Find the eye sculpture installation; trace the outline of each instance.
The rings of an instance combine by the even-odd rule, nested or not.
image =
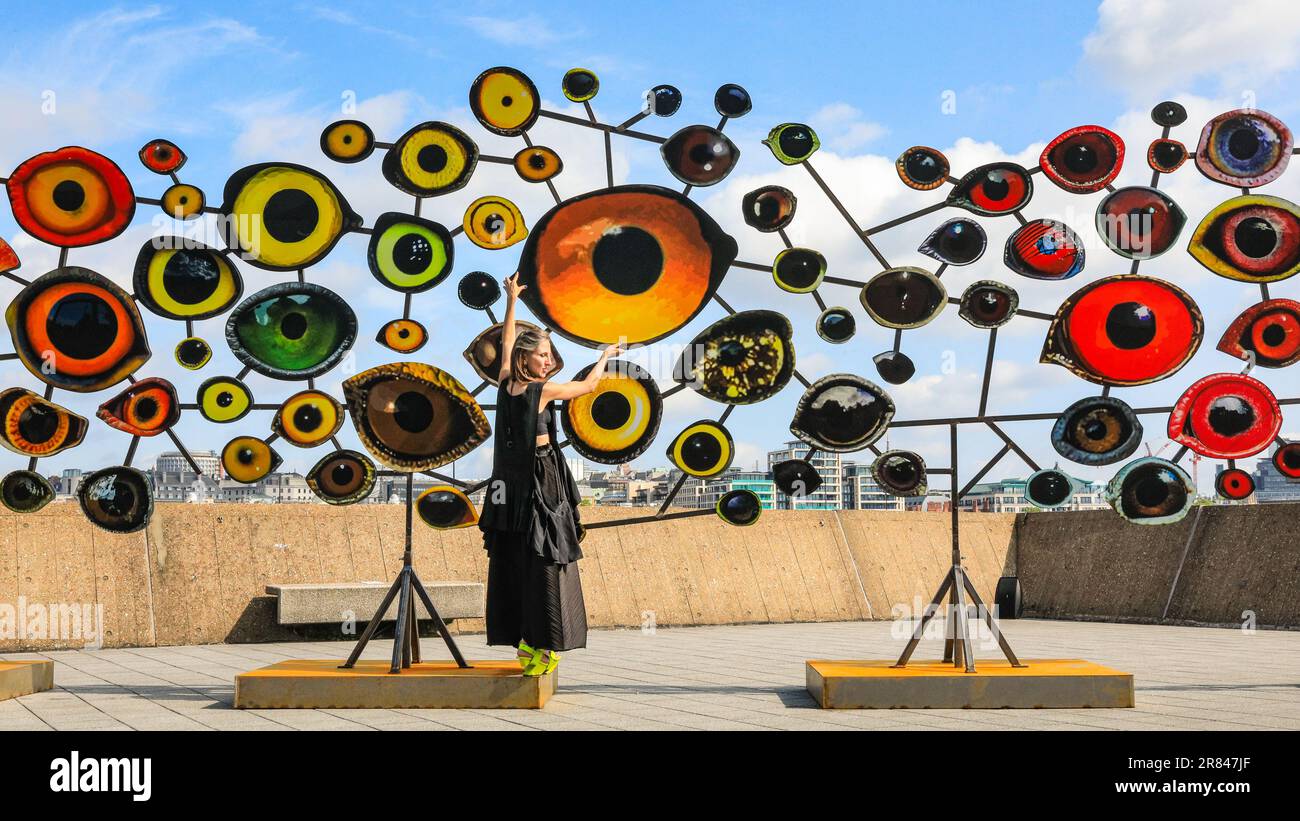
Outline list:
[[[281,464],[275,445],[329,449],[308,473],[309,486],[324,502],[342,506],[365,499],[380,474],[424,472],[445,483],[412,502],[420,520],[440,529],[474,525],[473,486],[435,472],[485,442],[492,430],[477,399],[499,370],[501,326],[491,311],[500,296],[497,273],[454,274],[458,241],[513,256],[500,270],[519,269],[524,302],[539,324],[584,347],[668,340],[714,301],[727,313],[691,339],[666,388],[632,362],[609,362],[596,392],[563,405],[564,444],[591,461],[618,465],[647,451],[658,436],[664,403],[686,387],[725,408],[670,435],[665,453],[682,475],[653,519],[701,514],[666,512],[685,478],[717,476],[732,463],[735,446],[725,420],[736,407],[766,401],[797,381],[803,390],[789,428],[812,452],[773,468],[781,492],[809,493],[822,482],[811,462],[815,452],[874,451],[873,475],[888,494],[919,496],[936,470],[911,451],[880,451],[875,444],[888,430],[936,425],[957,428],[956,419],[899,419],[886,386],[910,381],[916,366],[902,349],[904,332],[922,332],[952,304],[960,318],[989,336],[978,416],[961,420],[993,431],[1032,471],[1025,495],[1042,508],[1067,503],[1074,484],[1059,468],[1043,469],[986,412],[998,329],[1014,320],[1046,323],[1041,359],[1101,388],[1052,415],[1049,442],[1062,458],[1090,467],[1123,463],[1142,442],[1142,415],[1166,414],[1168,437],[1182,448],[1172,459],[1138,459],[1120,467],[1105,494],[1120,515],[1140,525],[1178,521],[1196,495],[1179,461],[1187,451],[1229,463],[1218,493],[1233,500],[1249,497],[1254,485],[1234,462],[1280,444],[1275,461],[1286,475],[1300,474],[1299,445],[1279,439],[1284,404],[1252,370],[1289,367],[1300,360],[1300,302],[1269,296],[1269,286],[1300,273],[1300,206],[1253,190],[1280,177],[1296,149],[1290,127],[1261,110],[1228,111],[1206,122],[1192,150],[1172,134],[1187,118],[1178,102],[1160,103],[1151,114],[1160,131],[1144,153],[1152,174],[1149,186],[1114,186],[1129,152],[1121,136],[1096,124],[1070,128],[1048,142],[1032,169],[1006,160],[958,170],[940,150],[919,144],[902,150],[894,164],[902,186],[939,197],[933,206],[863,229],[813,166],[823,141],[807,123],[778,122],[761,143],[790,175],[801,165],[854,231],[876,268],[862,280],[836,276],[819,249],[795,246],[786,234],[800,210],[792,190],[772,183],[743,194],[738,203],[746,227],[780,237],[785,247],[769,262],[743,262],[739,243],[690,194],[729,178],[749,150],[724,133],[728,120],[752,114],[753,102],[743,86],[726,84],[713,97],[720,123],[683,125],[665,137],[639,130],[638,122],[677,114],[683,94],[670,84],[648,90],[638,113],[618,125],[599,122],[592,107],[601,87],[595,72],[578,67],[564,74],[558,89],[585,117],[545,110],[534,80],[513,67],[483,71],[468,87],[473,123],[421,122],[398,135],[378,135],[365,122],[346,118],[325,126],[318,141],[324,158],[343,164],[373,163],[375,174],[415,200],[413,210],[361,216],[324,172],[304,165],[272,160],[232,172],[217,202],[179,178],[188,157],[175,143],[160,137],[140,148],[138,162],[170,182],[158,199],[139,196],[114,160],[76,145],[42,152],[18,164],[4,181],[14,218],[28,235],[61,249],[58,268],[31,279],[19,276],[17,253],[0,240],[0,274],[19,285],[5,313],[15,358],[44,386],[43,394],[19,385],[0,389],[1,445],[30,459],[0,482],[0,500],[13,511],[37,511],[53,496],[35,463],[82,443],[100,423],[131,437],[125,461],[94,473],[78,497],[89,520],[111,531],[144,528],[153,507],[148,481],[130,464],[139,438],[166,434],[190,458],[173,429],[184,410],[217,424],[245,424],[251,410],[274,410],[267,432],[232,435],[220,452],[228,476],[254,483]],[[1172,407],[1134,410],[1111,390],[1174,378],[1201,346],[1207,329],[1201,310],[1182,285],[1138,271],[1141,263],[1172,251],[1189,218],[1158,183],[1187,164],[1234,193],[1199,219],[1186,241],[1189,255],[1218,277],[1258,286],[1262,298],[1218,333],[1217,350],[1247,365],[1193,382]],[[844,343],[867,321],[893,331],[894,346],[873,357],[880,384],[854,372],[807,377],[798,370],[791,322],[776,310],[733,311],[718,292],[733,268],[769,274],[778,294],[811,294],[820,309],[815,331],[828,343]],[[1096,198],[1095,229],[1126,268],[1063,290],[1055,310],[1031,311],[1008,280],[1012,275],[1054,284],[1101,264],[1072,227],[1055,218],[1029,216],[1036,185]],[[487,315],[491,324],[468,343],[463,356],[484,383],[472,391],[436,365],[413,361],[433,331],[411,315],[413,299],[453,280],[459,303]],[[178,223],[219,216],[223,249],[175,235],[155,237],[137,251],[129,294],[108,277],[70,261],[71,250],[112,240],[128,228],[141,204],[159,207]],[[403,315],[363,330],[347,298],[308,275],[348,235],[358,235],[373,281],[404,296]],[[170,381],[148,375],[151,321],[185,322],[186,336],[171,354],[184,369],[202,370],[213,356],[210,342],[193,334],[194,321],[225,316],[225,342],[244,369],[204,379],[188,402]],[[541,119],[598,131],[606,145],[606,186],[561,197],[567,159],[528,135]],[[521,186],[544,185],[555,205],[543,214],[525,214],[505,192],[478,197],[455,216],[435,208],[439,197],[464,189],[484,163],[511,166]],[[627,138],[651,144],[678,187],[614,183],[610,141]],[[917,239],[928,266],[890,264],[872,237],[949,208]],[[330,387],[316,384],[342,362],[363,332],[397,357]],[[999,216],[1018,222],[1001,253],[1006,277],[979,276],[955,286],[945,271],[998,263],[983,222]],[[284,400],[259,404],[243,379],[251,372],[296,384]],[[752,525],[762,509],[738,492],[711,511],[730,524]],[[94,420],[59,405],[55,390],[104,395]],[[486,155],[475,141],[476,129],[522,142],[511,156]],[[856,288],[861,312],[822,300],[828,286]],[[365,451],[342,449],[335,434],[350,421]],[[248,268],[260,269],[256,285],[243,281]]]

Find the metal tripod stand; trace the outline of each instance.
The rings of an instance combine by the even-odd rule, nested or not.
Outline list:
[[[427,592],[421,583],[412,565],[413,487],[413,474],[407,472],[406,488],[405,549],[402,568],[346,661],[340,668],[349,669],[353,667],[380,624],[384,615],[396,596],[398,603],[395,625],[393,651],[390,673],[396,675],[413,664],[422,662],[413,595],[418,595],[460,669],[469,667]]]

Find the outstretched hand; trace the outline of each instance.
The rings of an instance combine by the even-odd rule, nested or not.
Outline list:
[[[518,298],[520,293],[528,286],[519,284],[518,279],[519,274],[516,272],[509,277],[503,280],[506,291],[509,298],[514,299]]]
[[[612,358],[616,357],[627,349],[627,345],[623,342],[620,342],[607,346],[601,354],[606,358]]]

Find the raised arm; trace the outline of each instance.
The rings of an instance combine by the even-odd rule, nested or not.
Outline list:
[[[568,400],[594,392],[600,379],[604,375],[606,362],[623,351],[626,347],[621,343],[616,343],[605,348],[587,376],[581,380],[557,383],[553,382],[548,382],[543,385],[541,397],[543,403],[553,400]]]
[[[507,303],[503,326],[501,349],[499,360],[500,367],[498,377],[498,382],[503,381],[510,376],[510,368],[511,356],[516,337],[515,307],[519,295],[527,286],[518,284],[518,271],[503,281],[507,295]]]

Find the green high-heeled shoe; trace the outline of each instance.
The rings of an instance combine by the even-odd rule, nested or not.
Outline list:
[[[522,640],[518,644],[517,660],[526,675],[528,670],[532,666],[536,666],[540,659],[540,651],[532,648]]]

